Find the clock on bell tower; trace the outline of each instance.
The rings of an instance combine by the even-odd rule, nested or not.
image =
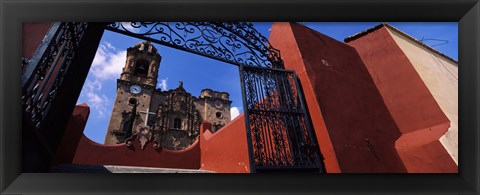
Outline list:
[[[139,124],[143,124],[145,119],[138,116],[139,112],[143,110],[149,110],[153,91],[154,91],[157,83],[158,71],[161,61],[161,57],[155,47],[150,42],[146,41],[147,42],[141,42],[127,49],[127,55],[126,62],[119,79],[117,79],[117,89],[116,96],[104,144],[114,144],[121,143],[136,130],[132,128]]]

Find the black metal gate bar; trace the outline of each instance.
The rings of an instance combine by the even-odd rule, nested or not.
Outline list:
[[[49,111],[52,101],[54,101],[58,90],[64,80],[64,76],[69,69],[72,60],[75,55],[75,51],[79,43],[83,36],[87,23],[70,23],[54,22],[44,39],[32,58],[29,62],[22,77],[22,102],[24,112],[28,113],[31,122],[36,128],[40,128]]]
[[[53,22],[47,33],[31,59],[23,68],[22,81],[22,158],[24,159],[22,167],[24,172],[41,172],[46,171],[51,163],[64,132],[68,119],[72,113],[91,64],[105,27],[106,23],[68,22]]]
[[[254,160],[254,154],[252,145],[253,141],[251,134],[250,123],[249,116],[249,112],[247,112],[248,106],[248,104],[246,100],[246,85],[244,77],[245,77],[244,65],[240,65],[239,68],[241,87],[242,95],[244,112],[245,124],[247,132],[246,134],[247,138],[247,142],[248,151],[250,162],[250,170],[251,174],[256,172],[256,168]]]
[[[243,22],[113,22],[106,29],[111,31],[163,45],[185,51],[239,66],[240,65],[277,68],[283,68],[283,60],[281,59],[279,51],[271,46],[267,38],[263,36],[255,29],[251,23]]]
[[[298,91],[299,98],[298,99],[300,102],[304,114],[304,120],[306,121],[305,123],[307,127],[307,131],[306,132],[311,139],[311,143],[310,145],[312,152],[318,154],[318,159],[320,167],[320,172],[325,173],[326,173],[326,170],[324,164],[324,158],[321,152],[321,151],[317,137],[314,131],[313,124],[311,120],[311,117],[307,108],[306,99],[305,100],[303,89],[297,76],[297,74],[292,74],[294,75],[294,79],[295,85]]]
[[[246,124],[250,161],[251,172],[263,172],[283,170],[314,170],[317,172],[324,172],[322,159],[315,135],[313,131],[309,117],[306,113],[307,112],[303,95],[298,80],[294,71],[268,68],[244,66],[240,66],[240,72]]]

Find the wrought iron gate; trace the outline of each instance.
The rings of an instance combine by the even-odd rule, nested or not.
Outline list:
[[[316,138],[311,126],[310,119],[307,112],[301,89],[294,71],[277,69],[241,66],[240,70],[244,103],[247,132],[247,138],[250,152],[251,166],[253,172],[292,171],[309,171],[324,172],[322,160]]]
[[[104,30],[104,25],[100,23],[74,22],[53,22],[44,38],[31,58],[31,59],[22,58],[22,94],[21,98],[22,104],[22,159],[30,159],[23,161],[23,172],[41,172],[46,170],[50,166],[50,162],[54,156],[63,134],[68,119],[72,113],[94,57],[99,42]]]
[[[251,23],[239,22],[145,22],[123,23],[117,22],[109,25],[107,29],[116,32],[197,54],[236,65],[240,67],[244,107],[251,168],[252,172],[287,170],[305,170],[323,172],[323,163],[315,135],[313,131],[303,98],[303,94],[299,85],[295,72],[284,70],[283,62],[280,56],[280,52],[271,46],[267,39],[258,32]]]
[[[287,170],[324,172],[322,158],[306,107],[300,85],[294,71],[284,70],[283,62],[280,56],[280,52],[271,46],[267,39],[256,30],[251,23],[241,22],[137,22],[127,23],[118,22],[114,23],[104,23],[105,29],[200,55],[239,66],[241,79],[242,95],[244,105],[251,170],[252,172],[279,171]],[[39,93],[34,93],[36,88],[32,91],[32,81],[39,76],[31,73],[43,69],[45,60],[39,60],[47,57],[52,59],[51,51],[56,51],[57,45],[50,42],[34,55],[39,57],[29,63],[22,80],[23,88],[24,113],[30,118],[37,127],[45,122],[43,116],[48,115],[49,111],[41,101],[40,106],[33,112],[29,102],[29,98],[35,102]],[[64,86],[55,82],[55,86],[50,84],[49,88],[60,89]],[[64,27],[57,30],[51,30],[51,33],[61,34]],[[78,55],[79,51],[69,50],[69,55]],[[54,26],[65,26],[65,23],[55,23]],[[80,39],[73,37],[74,43],[78,44]],[[98,36],[96,40],[97,45],[100,40]],[[93,54],[89,54],[88,58],[93,58]],[[47,102],[54,99],[49,97]]]

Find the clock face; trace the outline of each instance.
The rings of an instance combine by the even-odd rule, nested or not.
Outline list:
[[[130,92],[134,94],[137,94],[141,92],[141,87],[138,85],[132,85],[130,88]]]

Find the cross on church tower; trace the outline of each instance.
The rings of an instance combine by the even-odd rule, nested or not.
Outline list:
[[[151,113],[153,115],[157,114],[153,112],[149,112],[149,108],[146,108],[148,109],[144,112],[145,111],[140,111],[140,113],[146,114],[145,119],[145,124],[144,125],[148,127],[149,127],[147,123],[148,121],[148,117]]]

